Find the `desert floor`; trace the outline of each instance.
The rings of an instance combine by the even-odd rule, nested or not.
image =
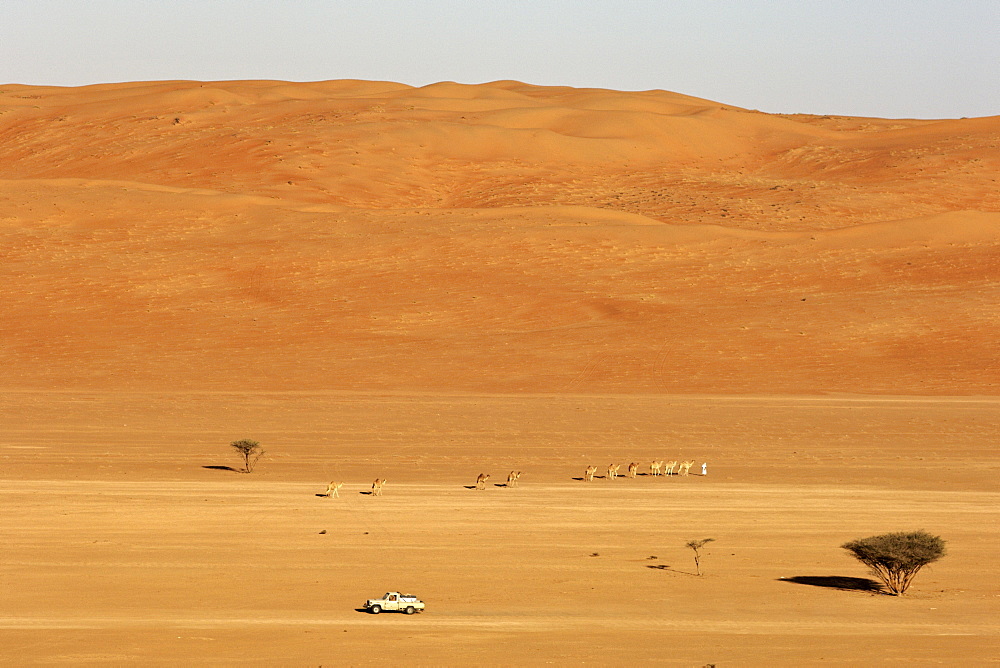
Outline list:
[[[1000,400],[976,398],[863,397],[372,394],[346,393],[149,393],[5,392],[5,440],[0,448],[4,598],[0,635],[8,664],[373,665],[403,654],[416,665],[476,664],[842,665],[985,665],[1000,657],[998,562],[997,422]],[[905,598],[864,591],[865,569],[837,547],[847,540],[886,531],[922,528],[947,538],[950,554],[921,573]],[[416,616],[359,613],[362,601],[393,588],[426,600],[428,611]],[[254,473],[245,476],[227,442],[236,425],[255,434],[268,449]],[[707,461],[708,476],[646,476],[653,458]],[[607,463],[642,462],[638,478],[603,479]],[[698,578],[686,540],[711,537]],[[319,498],[332,478],[346,481],[338,499]],[[375,476],[389,479],[382,498],[366,494]],[[502,487],[511,468],[524,471],[518,488]],[[602,467],[592,484],[579,479],[590,462]],[[470,489],[480,471],[492,475],[486,491]]]

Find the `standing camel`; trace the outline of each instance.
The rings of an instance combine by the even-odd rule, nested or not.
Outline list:
[[[521,475],[521,471],[511,471],[508,476],[506,486],[507,488],[516,487],[518,484],[518,480]]]
[[[330,498],[334,498],[339,497],[339,489],[345,484],[342,482],[334,481],[329,484],[325,494],[322,495]]]
[[[372,485],[372,490],[371,495],[376,496],[382,496],[383,486],[386,480],[381,478],[377,478]]]
[[[476,488],[480,490],[485,490],[486,483],[490,477],[490,474],[481,473],[477,478],[476,484]]]
[[[618,472],[620,468],[621,464],[610,464],[607,469],[607,478],[612,480],[618,478]]]
[[[584,477],[584,480],[588,482],[592,482],[596,473],[598,469],[596,466],[587,466]]]

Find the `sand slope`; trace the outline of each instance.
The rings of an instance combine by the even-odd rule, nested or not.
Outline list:
[[[7,387],[140,387],[150,383],[193,388],[413,388],[487,391],[992,393],[997,379],[994,352],[1000,157],[1000,118],[919,121],[767,115],[665,91],[633,92],[532,86],[509,81],[473,86],[447,82],[419,88],[384,82],[186,82],[180,81],[63,88],[0,86],[0,230],[3,252],[3,383]]]

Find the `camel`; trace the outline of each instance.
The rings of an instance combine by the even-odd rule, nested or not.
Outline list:
[[[596,466],[588,466],[585,472],[584,480],[588,482],[592,482],[595,474],[598,470]]]
[[[382,496],[383,486],[386,480],[381,478],[377,478],[372,485],[372,496]]]
[[[517,482],[521,475],[521,471],[511,471],[508,476],[506,486],[508,488],[515,487],[519,484]]]
[[[628,464],[628,477],[632,478],[636,478],[638,470],[639,464],[635,462]]]
[[[689,471],[692,465],[696,462],[692,460],[690,461],[685,461],[680,463],[678,470],[678,475],[689,475]]]
[[[654,476],[658,476],[662,474],[662,469],[664,462],[661,460],[657,461],[650,462],[650,475]]]
[[[334,481],[329,484],[325,494],[323,496],[334,498],[339,497],[339,490],[345,483]]]
[[[677,465],[679,463],[675,460],[666,463],[664,470],[665,475],[674,475],[674,469]]]
[[[607,479],[614,479],[618,477],[618,472],[620,468],[621,464],[610,464],[607,469]]]
[[[476,484],[476,488],[480,490],[484,490],[486,486],[486,483],[490,477],[490,474],[481,473],[477,478]]]

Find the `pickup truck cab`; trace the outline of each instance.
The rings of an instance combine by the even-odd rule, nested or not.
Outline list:
[[[412,614],[423,611],[426,604],[414,596],[401,594],[397,592],[387,592],[381,599],[368,599],[363,607],[372,614],[378,614],[384,611],[399,611],[408,614]]]

